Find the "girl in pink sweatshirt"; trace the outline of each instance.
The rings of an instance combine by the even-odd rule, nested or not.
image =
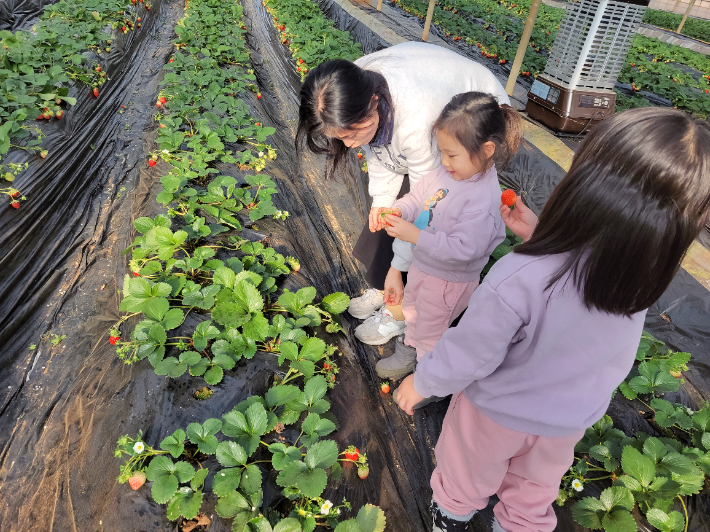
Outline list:
[[[710,212],[710,124],[681,112],[653,107],[624,112],[602,122],[589,134],[577,152],[570,169],[545,206],[534,232],[527,208],[513,215],[502,210],[510,228],[527,241],[496,263],[474,294],[458,326],[445,332],[437,345],[420,360],[415,373],[402,381],[395,401],[408,413],[426,397],[453,395],[435,451],[437,466],[432,475],[434,531],[461,532],[475,512],[487,506],[489,496],[497,494],[500,502],[494,508],[493,532],[551,532],[557,525],[552,503],[557,496],[560,480],[572,463],[574,446],[586,429],[604,415],[614,391],[633,366],[647,308],[657,300],[671,282],[689,245],[698,235]]]
[[[465,309],[491,253],[505,237],[505,227],[499,211],[500,191],[495,163],[505,163],[516,150],[519,139],[519,115],[511,107],[499,105],[493,95],[477,92],[458,94],[448,103],[432,127],[441,155],[442,165],[427,175],[406,195],[389,208],[378,208],[379,228],[413,247],[413,261],[409,271],[402,304],[406,327],[404,338],[398,338],[393,355],[378,362],[376,369],[380,377],[398,379],[413,371],[417,360],[433,347],[455,318]],[[391,273],[402,275],[394,268]]]

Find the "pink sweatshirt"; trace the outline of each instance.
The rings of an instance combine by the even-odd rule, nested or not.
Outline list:
[[[505,229],[499,210],[501,192],[495,166],[466,180],[458,181],[452,178],[443,165],[428,174],[406,195],[392,206],[401,210],[403,219],[413,223],[422,230],[417,243],[413,248],[413,263],[423,272],[445,281],[468,282],[478,279],[492,252],[505,238]]]
[[[562,278],[550,291],[544,291],[549,279],[563,263],[567,255],[530,256],[512,252],[498,261],[474,293],[458,326],[445,332],[435,347],[420,360],[414,376],[414,387],[423,397],[442,396],[462,391],[465,397],[488,417],[502,426],[524,433],[550,437],[562,437],[589,427],[603,416],[609,405],[612,393],[627,375],[633,364],[641,335],[646,311],[627,317],[587,309],[570,279]]]

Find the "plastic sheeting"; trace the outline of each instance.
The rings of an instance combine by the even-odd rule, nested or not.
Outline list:
[[[118,282],[128,269],[120,252],[132,242],[134,218],[157,215],[157,175],[145,165],[157,128],[151,117],[163,66],[171,53],[172,28],[181,13],[182,1],[156,2],[141,31],[115,40],[108,71],[111,79],[98,100],[91,99],[85,86],[73,90],[80,103],[59,123],[47,126],[49,159],[35,162],[14,184],[30,199],[18,210],[0,209],[4,237],[0,245],[0,458],[0,522],[2,530],[159,531],[177,530],[144,488],[136,492],[116,483],[119,461],[112,456],[117,437],[143,430],[146,443],[154,446],[179,427],[224,413],[247,396],[265,391],[274,369],[273,357],[262,355],[236,365],[207,401],[195,401],[191,394],[203,385],[187,376],[172,380],[155,375],[149,363],[124,366],[106,340],[109,327],[118,317]],[[279,185],[275,205],[292,213],[286,222],[262,220],[247,235],[253,239],[265,238],[280,252],[301,257],[302,269],[285,281],[286,288],[314,285],[321,295],[339,290],[355,294],[365,287],[362,272],[350,253],[367,213],[366,183],[355,159],[338,182],[323,181],[323,161],[293,150],[298,104],[299,76],[259,0],[244,0],[253,65],[263,97],[252,101],[253,115],[278,130],[271,140],[280,155],[266,170]],[[430,529],[428,479],[434,467],[433,452],[448,401],[430,405],[410,418],[380,392],[373,365],[392,348],[366,347],[352,337],[355,320],[345,323],[348,335],[335,338],[341,350],[339,384],[330,395],[341,428],[334,435],[341,448],[353,443],[369,455],[371,476],[361,482],[351,468],[324,495],[334,501],[346,497],[356,508],[367,502],[381,505],[393,532],[421,532]],[[683,271],[649,316],[648,328],[660,339],[695,354],[681,400],[693,403],[708,396],[708,346],[702,344],[710,329],[710,294]],[[532,146],[517,155],[500,179],[523,190],[534,209],[539,210],[564,172]],[[631,430],[646,423],[630,403],[616,399],[611,410],[624,428]],[[691,498],[691,532],[707,532],[707,496]],[[202,510],[215,518],[209,531],[227,531],[231,525],[214,514],[215,499],[207,494]],[[568,506],[559,510],[560,530],[582,530],[572,523]],[[474,531],[489,531],[490,507],[474,518]],[[267,503],[278,504],[278,491],[265,493]],[[219,171],[239,176],[237,168],[224,164]],[[49,338],[55,334],[67,336],[55,347]],[[37,351],[28,351],[29,343],[38,343]]]

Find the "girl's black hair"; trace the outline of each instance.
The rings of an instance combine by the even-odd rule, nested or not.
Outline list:
[[[583,292],[583,299],[587,308],[627,316],[650,307],[667,288],[678,269],[687,249],[702,229],[710,211],[710,124],[678,111],[655,108],[642,108],[624,112],[602,122],[587,136],[574,157],[571,168],[545,205],[531,239],[515,248],[515,252],[530,255],[569,253],[566,263],[549,279],[548,289],[569,273],[575,286]]]
[[[376,72],[363,69],[348,60],[338,59],[322,63],[308,73],[300,92],[299,122],[296,137],[296,146],[298,150],[304,142],[313,153],[329,155],[325,178],[332,178],[349,150],[341,140],[328,137],[324,132],[339,129],[347,129],[367,119],[376,111],[379,116],[379,123],[375,138],[390,135],[393,122],[394,110],[388,86],[384,77]]]
[[[489,141],[494,142],[496,149],[493,158],[499,168],[504,168],[517,150],[521,137],[520,117],[516,110],[506,104],[500,106],[495,97],[489,94],[480,92],[468,92],[456,95],[444,108],[432,127],[431,131],[433,136],[436,130],[443,130],[453,137],[466,149],[472,160],[478,158],[483,144]]]

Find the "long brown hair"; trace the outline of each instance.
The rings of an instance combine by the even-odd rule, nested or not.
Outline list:
[[[544,255],[570,252],[567,261],[549,281],[548,289],[569,273],[576,287],[582,291],[585,306],[614,314],[629,315],[649,308],[667,288],[678,269],[686,250],[702,229],[710,210],[710,124],[679,111],[655,108],[642,108],[624,112],[604,121],[587,136],[574,157],[571,168],[545,205],[531,239],[515,248],[514,252],[532,255]]]
[[[516,110],[506,104],[501,106],[492,95],[480,92],[468,92],[456,95],[444,108],[432,127],[432,135],[438,130],[443,130],[455,138],[466,150],[472,159],[478,158],[483,144],[489,141],[494,142],[496,149],[493,158],[499,168],[504,168],[517,150],[521,137],[520,117]]]
[[[329,137],[324,132],[328,130],[348,129],[368,118],[376,111],[379,116],[379,123],[375,138],[382,133],[383,128],[392,127],[394,110],[388,85],[384,77],[379,73],[363,69],[348,60],[338,59],[322,63],[308,73],[300,92],[299,122],[296,137],[296,148],[299,149],[304,143],[313,153],[329,155],[325,178],[332,178],[345,158],[349,149],[341,140]]]

